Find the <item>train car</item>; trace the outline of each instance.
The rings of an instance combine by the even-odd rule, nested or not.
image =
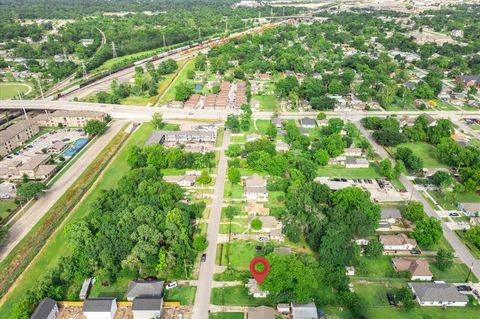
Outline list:
[[[141,64],[149,62],[153,60],[153,57],[149,57],[149,58],[144,59],[134,62],[133,65],[137,66]]]
[[[68,94],[80,88],[80,85],[78,84],[76,85],[75,85],[61,92],[60,95],[63,96]]]

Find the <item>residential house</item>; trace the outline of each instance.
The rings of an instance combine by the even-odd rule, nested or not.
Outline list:
[[[310,132],[306,129],[308,128],[302,127],[300,127],[299,130],[304,136],[309,136]]]
[[[346,156],[341,155],[336,157],[330,158],[328,164],[331,165],[345,165],[346,160]]]
[[[345,266],[346,271],[346,275],[349,276],[354,276],[355,274],[355,267],[353,266]]]
[[[163,298],[159,297],[155,297],[145,298],[140,297],[133,299],[132,308],[133,319],[159,319],[161,316],[163,308]]]
[[[346,168],[368,168],[370,164],[371,163],[367,160],[369,159],[363,158],[347,157],[345,163]]]
[[[480,216],[480,203],[470,202],[461,202],[463,203],[459,203],[458,206],[459,210],[463,211],[466,216],[473,217]]]
[[[0,156],[3,157],[7,155],[11,152],[16,148],[21,146],[39,132],[39,127],[36,121],[32,120],[21,120],[0,132]]]
[[[116,298],[97,298],[95,299],[88,299],[84,302],[82,310],[84,315],[87,319],[114,319],[117,309]]]
[[[285,303],[282,303],[277,305],[277,311],[282,314],[289,314],[290,312],[290,305]]]
[[[437,122],[435,118],[434,118],[430,115],[425,113],[424,112],[421,116],[425,118],[427,122],[427,125],[430,127],[436,125]]]
[[[59,313],[59,309],[56,301],[50,298],[44,298],[39,304],[32,315],[31,315],[30,319],[56,319]]]
[[[248,290],[248,294],[254,297],[255,298],[266,298],[269,294],[269,292],[267,291],[263,291],[260,289],[258,284],[256,280],[254,279],[249,279],[247,284],[245,285]]]
[[[394,207],[382,207],[381,210],[381,221],[387,222],[390,224],[394,224],[399,222],[402,218],[401,213],[399,209]]]
[[[128,286],[127,295],[127,300],[131,301],[138,297],[145,298],[158,297],[162,297],[163,293],[164,285],[164,281],[153,280],[149,281],[145,280],[136,280],[130,282]]]
[[[317,124],[314,118],[303,117],[305,118],[301,118],[299,122],[301,127],[306,128],[314,128],[318,125]]]
[[[192,175],[184,175],[179,179],[177,183],[179,186],[186,187],[190,187],[194,186],[194,185],[196,181],[196,176]]]
[[[266,200],[268,197],[268,191],[266,187],[267,182],[265,178],[256,174],[253,174],[245,179],[245,185],[244,194],[247,199],[252,201],[261,200]]]
[[[202,96],[199,94],[192,94],[188,100],[184,103],[184,107],[187,108],[196,108],[199,104]]]
[[[344,154],[342,155],[347,156],[359,157],[363,155],[363,150],[360,148],[348,148],[344,149]]]
[[[318,312],[316,307],[314,303],[304,304],[298,304],[292,303],[291,306],[292,318],[295,319],[318,319]]]
[[[277,129],[282,129],[283,127],[283,121],[277,117],[273,118],[272,118],[271,122],[274,124]]]
[[[463,76],[459,76],[457,79],[457,81],[462,82],[467,87],[471,87],[473,86],[480,87],[480,75],[467,75]]]
[[[399,258],[393,258],[392,261],[394,268],[397,272],[404,272],[408,271],[411,275],[411,280],[430,281],[432,280],[433,275],[429,269],[429,263],[426,259],[418,258],[407,258],[401,257]]]
[[[402,234],[386,235],[380,235],[379,239],[381,244],[383,245],[385,251],[390,251],[394,252],[399,251],[408,251],[414,249],[417,245],[416,240],[409,238],[406,234],[400,233]]]
[[[467,305],[468,301],[468,297],[458,291],[455,285],[448,283],[414,283],[412,282],[407,284],[412,291],[418,303],[422,306],[440,306],[444,307],[449,306],[463,307]]]
[[[67,127],[84,127],[89,120],[95,120],[104,121],[106,117],[106,114],[102,112],[92,111],[58,110],[52,113],[44,114],[38,116],[34,118],[38,123],[39,125],[44,126],[57,127],[60,125]]]
[[[251,142],[257,140],[261,138],[261,136],[257,134],[249,134],[251,135],[247,135],[246,140],[247,142]]]
[[[247,318],[250,319],[275,319],[275,311],[273,308],[265,306],[260,306],[258,307],[252,308],[248,311]]]
[[[290,145],[287,143],[281,140],[277,140],[276,142],[275,149],[278,152],[285,152],[289,150],[290,149]]]
[[[211,143],[215,142],[216,138],[216,133],[213,131],[207,131],[194,130],[190,131],[154,131],[144,145],[161,144],[166,142],[175,143],[194,143],[207,142]]]
[[[469,221],[469,224],[472,226],[480,226],[480,217],[471,217]]]
[[[249,214],[247,215],[258,216],[268,216],[270,211],[269,208],[264,206],[263,204],[254,202],[248,202],[248,203],[244,208],[244,210]]]
[[[257,232],[262,232],[269,233],[277,229],[282,229],[282,223],[279,221],[273,216],[258,216],[260,217],[256,217],[261,221],[262,225],[262,228]],[[250,218],[251,221],[254,218]]]

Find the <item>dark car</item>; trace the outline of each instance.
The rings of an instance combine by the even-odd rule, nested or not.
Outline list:
[[[396,303],[395,297],[393,293],[388,293],[386,294],[389,304],[392,306],[397,306],[397,301]]]
[[[462,292],[468,292],[472,291],[472,288],[470,286],[466,285],[459,285],[455,288],[457,288],[457,291]]]
[[[420,250],[416,249],[412,249],[411,251],[410,249],[410,254],[414,255],[418,255],[421,254]]]
[[[449,212],[449,216],[454,217],[458,217],[459,215],[459,214],[455,212],[451,212],[450,214]]]
[[[256,251],[261,251],[262,249],[262,247],[261,246],[257,246],[255,247]]]
[[[201,258],[201,262],[205,262],[206,260],[206,254],[204,254],[206,253],[202,254]]]

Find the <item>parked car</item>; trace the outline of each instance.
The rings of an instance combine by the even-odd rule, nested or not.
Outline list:
[[[472,291],[472,288],[470,286],[466,285],[459,285],[455,288],[457,288],[457,291],[462,292],[468,292]]]
[[[262,236],[261,238],[260,236],[258,240],[261,242],[265,242],[269,240],[268,237],[266,237]]]
[[[386,294],[389,304],[392,306],[397,306],[397,301],[396,303],[395,297],[393,293],[388,293]]]
[[[459,215],[459,213],[453,212],[449,213],[449,216],[454,217],[458,217]]]
[[[178,286],[178,284],[175,280],[175,282],[170,282],[170,283],[166,285],[166,289],[169,290],[167,289],[172,289]]]
[[[201,258],[201,262],[205,262],[206,260],[206,254],[204,254],[206,253],[202,254]]]
[[[410,254],[414,255],[418,255],[421,254],[421,251],[417,249],[413,248],[415,249],[410,250]]]

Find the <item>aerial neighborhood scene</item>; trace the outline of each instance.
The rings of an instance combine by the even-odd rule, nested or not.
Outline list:
[[[1,0],[0,5],[0,319],[471,319],[480,318],[480,4],[479,0],[99,0]]]

